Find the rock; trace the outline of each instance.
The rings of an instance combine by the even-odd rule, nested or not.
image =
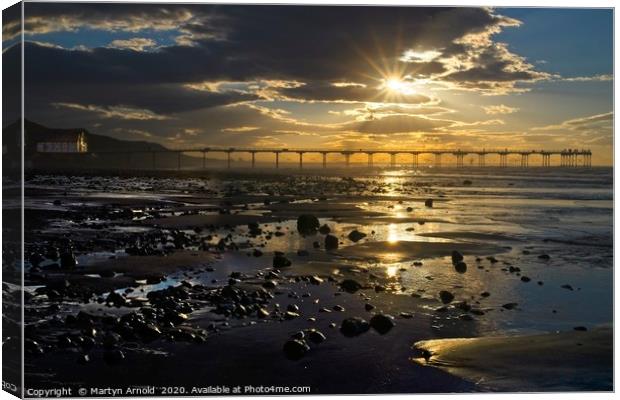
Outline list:
[[[439,296],[443,304],[448,304],[454,300],[454,296],[451,292],[447,291],[440,291],[439,294]]]
[[[357,336],[366,332],[370,329],[370,324],[365,320],[361,318],[357,317],[349,318],[343,320],[340,329],[344,336],[350,337]]]
[[[538,256],[538,258],[545,261],[550,260],[550,256],[546,254],[542,254]]]
[[[518,305],[518,303],[507,303],[501,306],[504,307],[502,308],[509,310],[511,310],[517,307]]]
[[[145,342],[150,342],[155,340],[161,337],[162,333],[160,329],[154,325],[151,324],[147,324],[145,325],[139,329],[139,333]]]
[[[470,180],[464,180],[463,183],[463,185],[468,186],[472,185],[472,181]]]
[[[60,256],[60,260],[61,268],[66,269],[71,269],[75,268],[78,263],[74,254],[73,251],[69,250],[70,251],[63,252]]]
[[[297,251],[297,255],[301,257],[304,257],[309,256],[309,252],[306,250],[301,249]]]
[[[457,317],[461,320],[466,321],[472,321],[475,319],[469,314],[462,314]]]
[[[572,291],[574,290],[572,286],[568,284],[564,284],[566,285],[562,285],[561,288],[562,288]]]
[[[262,284],[263,287],[267,289],[273,289],[277,286],[277,282],[276,282],[273,280],[268,280]]]
[[[412,212],[413,210],[413,208],[411,207],[407,207],[406,210],[408,212]]]
[[[521,279],[522,282],[530,282],[531,279],[530,278],[526,276],[522,276]]]
[[[296,312],[294,313],[299,313],[299,307],[295,304],[289,304],[287,307],[287,311]]]
[[[357,230],[352,230],[348,235],[349,240],[354,241],[352,242],[357,242],[367,236],[366,234]]]
[[[315,234],[320,227],[320,223],[317,217],[313,215],[305,214],[299,216],[297,220],[297,229],[300,234],[304,235],[308,235]]]
[[[433,201],[432,199],[428,199],[426,200],[425,201],[425,206],[431,208],[433,207]]]
[[[400,314],[399,314],[402,318],[409,319],[413,318],[413,314],[406,312],[400,312]]]
[[[292,319],[298,318],[300,315],[299,313],[291,311],[286,311],[284,315],[284,318],[289,320]]]
[[[125,359],[125,357],[124,353],[120,350],[116,349],[117,350],[110,350],[105,352],[104,355],[104,361],[107,363],[111,364],[115,364],[120,362]]]
[[[462,261],[459,261],[454,264],[454,266],[455,270],[459,273],[465,273],[467,270],[467,265],[466,263]]]
[[[319,233],[325,235],[329,234],[331,232],[331,228],[328,225],[324,224],[319,229]]]
[[[123,306],[127,304],[127,300],[122,294],[115,292],[109,292],[111,293],[107,296],[106,301],[107,304],[111,304],[117,307],[119,307]]]
[[[339,312],[344,312],[345,310],[345,308],[343,306],[339,305],[335,305],[334,307],[333,305],[333,310]]]
[[[394,319],[391,315],[383,314],[376,314],[371,318],[370,323],[371,327],[375,329],[379,334],[384,334],[388,332],[395,326]]]
[[[257,311],[257,317],[260,318],[265,318],[269,316],[269,312],[264,308],[259,308]]]
[[[319,285],[325,281],[321,278],[317,276],[313,275],[314,276],[310,276],[309,281],[311,284],[315,285]]]
[[[455,250],[452,252],[451,258],[452,256],[452,263],[455,264],[461,261],[463,261],[464,258],[462,254],[459,252]]]
[[[351,293],[355,293],[356,292],[362,288],[362,285],[358,282],[352,279],[345,279],[340,283],[340,287],[347,292]]]
[[[328,234],[325,238],[325,246],[326,250],[333,250],[338,249],[339,243],[338,239],[336,236],[330,235]]]
[[[584,326],[577,326],[573,328],[575,331],[587,331],[587,328]]]
[[[104,348],[111,349],[115,347],[122,339],[121,335],[117,333],[113,332],[108,332],[104,337],[102,343],[104,347]]]
[[[77,362],[80,364],[86,364],[90,362],[90,358],[89,355],[85,354],[79,356]]]
[[[100,277],[105,278],[112,278],[115,276],[115,272],[110,270],[104,270],[99,273]]]
[[[485,291],[486,292],[483,292],[479,295],[482,297],[489,297],[490,295],[490,293]]]
[[[292,262],[281,254],[276,254],[273,259],[273,268],[279,269],[282,268],[291,266]]]
[[[286,342],[283,347],[283,350],[287,358],[291,360],[298,360],[302,358],[310,349],[310,348],[304,340],[297,339],[293,339]]]
[[[324,342],[326,340],[326,336],[322,333],[319,331],[313,329],[308,332],[308,339],[314,343],[317,344]]]
[[[252,254],[253,254],[254,257],[259,257],[263,255],[263,252],[258,249],[254,249]]]
[[[368,303],[365,304],[365,309],[366,311],[370,311],[374,309],[376,307]]]

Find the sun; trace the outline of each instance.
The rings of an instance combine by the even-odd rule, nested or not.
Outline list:
[[[415,93],[415,90],[412,88],[410,83],[403,80],[403,79],[396,77],[392,77],[384,80],[383,86],[385,90],[392,94],[405,95],[410,95]]]

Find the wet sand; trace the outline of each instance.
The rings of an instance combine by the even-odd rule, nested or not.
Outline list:
[[[414,359],[420,364],[438,368],[486,387],[509,391],[515,387],[523,391],[573,391],[584,390],[609,391],[613,390],[613,331],[611,327],[601,327],[588,331],[571,331],[536,335],[458,339],[441,339],[416,342],[414,347],[423,353],[423,357]]]
[[[29,346],[26,369],[28,386],[47,387],[66,381],[77,387],[108,383],[154,385],[282,384],[311,386],[312,393],[396,393],[549,390],[528,374],[524,380],[501,380],[481,369],[485,362],[506,369],[506,376],[521,372],[511,364],[491,360],[455,362],[461,369],[434,368],[410,361],[421,356],[413,343],[451,338],[481,338],[477,348],[487,349],[486,338],[571,330],[576,326],[588,326],[589,332],[575,332],[586,338],[597,336],[574,353],[569,340],[541,340],[536,351],[564,349],[566,370],[580,357],[599,357],[611,342],[606,335],[596,336],[593,326],[611,321],[611,247],[588,246],[592,243],[605,243],[610,232],[611,209],[565,202],[540,209],[528,198],[511,201],[509,208],[477,196],[476,207],[459,191],[459,177],[428,176],[399,181],[391,177],[347,178],[240,176],[230,181],[223,177],[149,178],[81,177],[41,177],[31,180],[28,217],[37,221],[27,248],[33,266],[26,273],[28,288],[26,317]],[[572,386],[577,389],[608,390],[605,363],[592,363],[574,369],[591,374],[587,384]],[[348,318],[360,318],[370,323],[376,315],[381,322],[352,336],[343,329]],[[298,216],[312,214],[326,231],[306,233],[298,232]],[[499,192],[507,183],[481,179],[472,186]],[[508,348],[502,357],[510,357],[514,348],[523,348],[524,359],[530,351],[515,339],[502,339]],[[297,339],[309,346],[291,358],[284,345]],[[79,263],[69,268],[53,258],[68,251]],[[338,249],[325,248],[328,235],[338,242]],[[433,199],[434,205],[426,207],[424,199]],[[366,234],[360,238],[350,235],[355,231]],[[498,219],[519,221],[498,224]],[[324,336],[318,343],[316,330]]]

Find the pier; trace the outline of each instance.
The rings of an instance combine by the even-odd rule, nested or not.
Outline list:
[[[340,163],[344,162],[345,167],[350,167],[352,155],[366,155],[366,166],[370,168],[375,167],[375,155],[389,155],[389,168],[406,167],[417,168],[421,166],[420,157],[425,156],[431,157],[431,161],[423,165],[431,166],[438,168],[446,165],[445,161],[454,161],[449,165],[461,168],[466,167],[465,158],[472,155],[469,166],[482,168],[488,166],[509,167],[509,157],[518,158],[513,166],[524,168],[535,166],[540,167],[591,167],[592,154],[591,150],[566,149],[562,150],[513,150],[509,149],[493,150],[484,149],[478,150],[445,149],[425,150],[402,150],[370,149],[346,150],[269,148],[221,148],[209,147],[180,149],[89,152],[88,154],[97,156],[112,155],[124,155],[126,167],[130,167],[133,156],[140,154],[151,154],[151,169],[158,169],[157,160],[158,156],[164,154],[176,156],[177,160],[177,169],[182,169],[182,154],[197,154],[202,156],[202,169],[208,168],[207,155],[212,154],[223,154],[227,169],[233,167],[233,155],[246,154],[250,155],[251,168],[256,168],[257,162],[256,158],[257,154],[273,154],[273,166],[277,169],[281,167],[281,156],[285,154],[296,155],[298,169],[304,169],[304,155],[315,154],[321,155],[321,166],[326,169],[329,165],[328,160],[328,155],[338,155]],[[499,157],[499,164],[491,164],[487,162],[487,158],[494,155]]]

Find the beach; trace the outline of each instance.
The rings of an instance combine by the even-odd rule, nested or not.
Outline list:
[[[196,386],[281,386],[310,387],[310,393],[430,393],[496,391],[612,390],[613,250],[613,169],[487,168],[362,169],[254,171],[187,171],[153,174],[29,174],[25,185],[26,254],[25,289],[26,383],[34,388],[68,387],[101,387],[111,381],[118,387],[153,386],[158,394],[199,395]],[[159,393],[163,387],[183,387],[183,393]],[[532,356],[541,352],[562,355],[542,360]],[[560,372],[574,368],[580,378],[568,378]],[[521,373],[531,364],[530,371],[550,371],[539,376]],[[554,363],[562,363],[563,370],[553,374]],[[518,355],[521,363],[508,362]]]

